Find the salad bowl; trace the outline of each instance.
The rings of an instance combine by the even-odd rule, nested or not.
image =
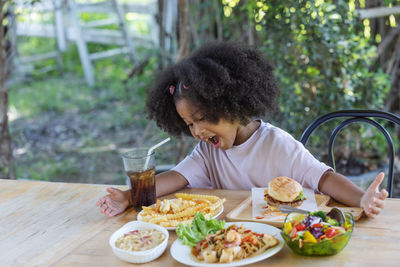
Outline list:
[[[281,234],[286,243],[295,253],[306,256],[324,256],[335,255],[344,249],[351,237],[354,226],[354,219],[351,213],[344,212],[345,222],[341,224],[336,220],[327,216],[327,213],[321,211],[304,214],[293,212],[289,213],[285,219],[283,228]]]

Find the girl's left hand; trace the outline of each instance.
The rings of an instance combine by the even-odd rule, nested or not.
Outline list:
[[[362,207],[363,208],[365,213],[368,217],[373,218],[381,212],[381,211],[384,207],[384,201],[388,195],[388,192],[384,189],[383,188],[380,192],[378,189],[384,178],[384,173],[380,172],[377,176],[374,182],[370,185],[361,198],[360,203],[360,207]]]

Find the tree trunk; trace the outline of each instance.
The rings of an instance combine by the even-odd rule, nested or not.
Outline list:
[[[161,52],[159,53],[158,62],[158,69],[163,69],[166,63],[165,54],[165,40],[166,36],[165,27],[165,21],[166,5],[163,0],[158,0],[158,12],[157,21],[159,25],[159,45]]]
[[[189,16],[189,9],[187,0],[178,0],[178,10],[179,32],[179,37],[178,41],[179,45],[179,50],[177,60],[178,61],[188,56],[190,52],[189,48],[190,46],[190,35],[188,18]],[[188,144],[184,136],[180,136],[177,144],[178,148],[177,159],[176,157],[176,162],[179,162],[185,158],[188,147]]]
[[[378,55],[377,64],[371,66],[374,70],[376,66],[380,67],[390,76],[391,82],[391,88],[386,97],[384,109],[397,115],[400,115],[400,87],[399,83],[400,77],[400,25],[395,28],[391,28],[389,22],[389,16],[380,17],[370,18],[371,36],[372,41],[379,34],[382,40],[378,45],[378,49],[377,51]],[[365,3],[366,8],[385,7],[384,1],[368,0]],[[396,127],[396,134],[400,139],[400,127]],[[397,6],[394,1],[391,6]],[[398,15],[396,15],[397,25],[398,23]]]
[[[213,1],[214,5],[215,16],[216,30],[216,36],[218,41],[222,41],[223,39],[223,29],[221,15],[221,9],[220,5],[217,1]]]
[[[13,179],[14,175],[12,165],[12,158],[11,139],[8,128],[8,117],[7,113],[8,109],[8,91],[6,87],[7,71],[7,57],[5,31],[5,26],[3,24],[5,11],[4,11],[7,6],[6,1],[1,0],[0,3],[0,179]]]
[[[185,57],[189,55],[190,36],[188,19],[189,13],[188,1],[186,0],[178,0],[178,9],[179,31],[179,44],[178,61]]]

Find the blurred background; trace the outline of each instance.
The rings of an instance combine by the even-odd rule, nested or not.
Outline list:
[[[184,57],[199,46],[211,41],[234,40],[258,47],[272,63],[280,83],[281,92],[279,113],[265,119],[289,132],[298,140],[308,124],[320,116],[331,111],[346,109],[377,109],[400,115],[400,0],[327,1],[321,0],[309,1],[169,0],[44,0],[40,1],[18,0],[13,1],[1,0],[0,63],[0,178],[108,184],[125,184],[125,178],[120,153],[132,147],[153,145],[167,137],[143,112],[146,91],[151,85],[158,71]],[[335,142],[335,156],[338,171],[349,176],[362,187],[366,187],[379,170],[386,170],[388,163],[386,139],[378,131],[366,125],[355,125],[342,132]],[[159,148],[156,152],[158,171],[166,170],[184,158],[197,143],[194,139],[179,137]],[[318,129],[308,145],[312,153],[321,160],[327,162],[328,133],[333,129],[328,126]],[[400,197],[400,160],[396,156],[394,196]],[[392,134],[398,153],[400,130],[389,123],[382,123]]]

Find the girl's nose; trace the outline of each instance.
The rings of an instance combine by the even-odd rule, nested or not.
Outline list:
[[[193,128],[194,131],[193,131],[196,136],[194,136],[200,138],[204,132],[204,129],[201,127],[194,125]]]

